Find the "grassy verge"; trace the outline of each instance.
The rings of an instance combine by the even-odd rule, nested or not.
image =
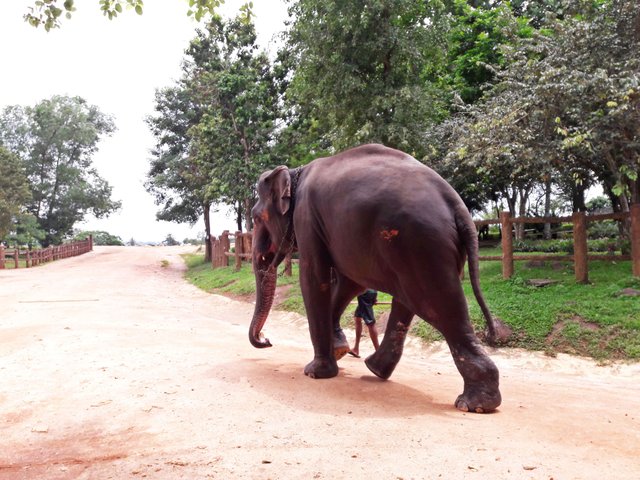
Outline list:
[[[513,328],[514,333],[507,346],[543,351],[552,354],[563,352],[589,356],[601,361],[619,359],[640,360],[640,297],[620,296],[619,292],[626,288],[640,289],[640,281],[630,275],[630,262],[591,262],[589,266],[590,285],[576,285],[571,263],[546,261],[543,266],[536,262],[535,266],[523,261],[516,262],[514,278],[502,280],[500,261],[480,263],[482,291],[494,316],[498,317]],[[186,279],[203,290],[238,297],[247,297],[254,292],[255,284],[250,265],[244,265],[240,272],[235,272],[233,267],[213,270],[200,255],[185,255],[188,268]],[[278,287],[287,286],[282,301],[275,308],[304,313],[304,307],[297,279],[297,268],[294,264],[293,277],[279,276]],[[468,300],[471,318],[478,330],[484,329],[484,320],[472,293],[467,274],[463,286]],[[424,322],[417,322],[412,332],[428,341],[440,338],[438,333]],[[544,287],[529,286],[530,279],[548,279],[556,282]],[[345,312],[342,322],[349,325],[354,309],[355,304]],[[389,305],[377,305],[376,315],[390,309]],[[378,301],[383,302],[392,300],[387,294],[380,294]],[[495,253],[483,251],[482,255],[491,255]]]

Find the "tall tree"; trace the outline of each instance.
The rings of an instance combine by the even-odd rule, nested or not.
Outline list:
[[[261,171],[271,166],[271,153],[278,114],[278,96],[270,61],[266,55],[258,50],[250,5],[245,5],[236,18],[229,20],[216,17],[192,40],[186,52],[182,79],[173,87],[159,91],[156,95],[156,115],[147,120],[157,140],[146,186],[162,207],[157,217],[167,220],[195,222],[200,215],[204,215],[206,240],[210,235],[209,209],[215,204],[225,204],[235,208],[239,230],[243,230],[242,221],[247,221],[246,229],[251,230],[250,209],[253,203],[255,181]],[[207,240],[207,256],[210,256],[210,246]]]
[[[0,143],[20,157],[25,167],[30,186],[32,198],[27,205],[27,211],[36,217],[41,228],[46,232],[45,245],[61,242],[63,238],[71,233],[75,223],[82,221],[89,212],[98,218],[106,216],[120,207],[120,203],[111,199],[111,186],[101,178],[91,162],[100,138],[114,131],[113,121],[95,106],[90,105],[80,97],[55,96],[50,99],[41,101],[33,107],[10,106],[5,108],[0,117]]]
[[[640,4],[631,0],[613,0],[606,2],[587,2],[572,0],[571,6],[590,4],[580,15],[552,21],[530,38],[514,38],[511,45],[505,44],[505,67],[498,77],[498,81],[483,100],[462,115],[441,128],[453,127],[462,122],[451,142],[447,159],[461,170],[488,175],[495,191],[501,191],[506,199],[509,195],[500,185],[517,185],[522,200],[526,200],[526,192],[536,183],[547,183],[551,176],[572,198],[574,210],[584,210],[584,190],[597,178],[610,194],[614,208],[626,211],[629,203],[638,201],[640,161],[640,95],[637,88],[640,83],[640,63],[636,53],[640,48]],[[521,202],[518,212],[524,212]]]
[[[11,229],[16,219],[17,215],[23,211],[30,197],[30,192],[24,167],[18,156],[12,153],[0,145],[0,240],[4,239]]]
[[[261,172],[272,165],[273,159],[271,149],[279,116],[278,93],[270,60],[265,53],[259,51],[251,9],[245,5],[237,17],[227,21],[215,17],[208,25],[206,31],[199,32],[187,51],[192,63],[190,82],[199,104],[207,106],[198,125],[189,131],[192,139],[190,152],[199,164],[208,167],[210,175],[209,193],[220,202],[234,207],[237,214],[238,229],[242,230],[242,219],[247,230],[252,230],[252,220],[250,211],[255,199],[255,182]]]
[[[202,215],[204,219],[205,247],[205,258],[208,262],[211,258],[211,246],[209,240],[211,231],[210,216],[211,205],[216,200],[208,187],[210,180],[210,168],[205,164],[201,164],[191,152],[189,131],[197,125],[201,119],[204,107],[198,103],[195,93],[190,89],[187,68],[185,64],[185,77],[174,86],[158,90],[155,99],[155,115],[147,117],[147,123],[156,139],[156,145],[152,152],[152,157],[145,187],[155,198],[156,204],[161,206],[156,217],[161,220],[195,224]]]
[[[366,142],[376,141],[421,156],[423,148],[421,140],[425,126],[442,115],[440,94],[427,78],[445,54],[445,39],[439,26],[444,21],[442,3],[437,0],[359,0],[348,2],[337,0],[298,0],[291,3],[290,14],[293,19],[287,35],[287,46],[294,58],[295,69],[288,94],[296,104],[304,106],[301,113],[309,118],[313,127],[321,134],[326,135],[333,147],[339,149]]]

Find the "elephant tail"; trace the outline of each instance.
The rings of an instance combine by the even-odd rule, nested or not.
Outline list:
[[[508,328],[498,319],[494,318],[491,314],[480,289],[479,277],[478,240],[476,228],[465,206],[464,211],[456,212],[456,225],[467,256],[470,281],[474,295],[486,321],[486,329],[485,334],[486,340],[489,345],[494,346],[505,339],[503,335],[509,336],[506,332]]]

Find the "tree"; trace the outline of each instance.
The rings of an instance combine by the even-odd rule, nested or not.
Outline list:
[[[30,249],[40,247],[47,234],[40,228],[36,217],[29,213],[21,213],[16,216],[10,233],[5,237],[8,244],[12,244],[18,246],[25,246]]]
[[[289,13],[293,18],[285,49],[290,49],[295,70],[287,94],[296,105],[302,106],[300,113],[308,118],[320,135],[325,135],[336,150],[367,142],[379,142],[421,156],[423,151],[422,136],[425,126],[440,118],[444,112],[440,93],[428,78],[444,58],[446,42],[440,26],[445,20],[441,2],[417,0],[360,0],[348,2],[333,0],[299,0],[292,3]]]
[[[208,192],[217,202],[229,205],[236,209],[238,229],[242,230],[242,219],[248,231],[252,228],[251,209],[255,199],[255,184],[260,172],[274,165],[270,149],[273,144],[279,113],[277,89],[270,61],[266,54],[258,50],[256,33],[250,8],[245,7],[237,17],[227,22],[215,17],[207,26],[206,31],[199,32],[187,51],[192,63],[190,74],[191,87],[196,96],[198,105],[206,105],[201,120],[188,132],[191,138],[190,153],[198,165],[208,169],[210,177]]]
[[[10,232],[18,214],[22,212],[30,198],[30,192],[24,167],[19,157],[6,149],[0,144],[0,241]]]
[[[188,68],[185,64],[185,77],[174,86],[156,91],[155,108],[156,114],[147,118],[147,123],[156,139],[156,145],[152,152],[152,157],[145,187],[155,198],[155,202],[162,207],[156,216],[160,220],[194,224],[203,215],[206,243],[205,257],[207,261],[211,259],[211,246],[208,240],[211,231],[210,218],[210,209],[214,200],[208,187],[210,180],[210,168],[205,164],[201,164],[190,152],[190,141],[189,131],[196,126],[202,117],[203,106],[199,104],[194,93],[189,86],[188,75]]]
[[[93,241],[93,245],[106,246],[125,246],[122,240],[119,236],[113,235],[105,231],[81,231],[74,234],[74,240],[86,240],[91,234]]]
[[[79,97],[54,96],[50,99],[41,101],[33,107],[12,106],[5,108],[0,117],[0,143],[19,156],[24,164],[32,196],[26,207],[27,211],[36,217],[41,228],[46,234],[44,245],[61,242],[63,238],[71,233],[74,225],[90,213],[99,218],[106,216],[120,207],[120,203],[111,199],[111,186],[101,178],[93,166],[91,157],[97,150],[97,144],[102,136],[110,134],[114,129],[113,120]]]
[[[495,80],[495,71],[505,64],[501,46],[510,42],[511,33],[523,37],[530,37],[533,30],[529,23],[529,19],[525,17],[514,18],[511,10],[507,4],[489,2],[487,6],[471,5],[465,0],[455,0],[452,11],[452,24],[448,35],[449,39],[447,74],[444,79],[466,103],[474,103],[481,97],[483,88]]]
[[[33,5],[28,7],[28,11],[24,17],[25,21],[35,27],[43,26],[47,32],[54,28],[59,28],[61,25],[60,21],[63,16],[69,20],[76,9],[76,2],[73,0],[34,0]],[[105,16],[111,20],[117,17],[123,12],[125,8],[134,10],[139,15],[143,15],[144,4],[143,0],[99,0],[98,3],[103,14]],[[219,6],[224,3],[224,0],[188,0],[189,7],[186,15],[193,16],[198,22],[204,17],[210,15],[215,15],[215,9]]]
[[[227,21],[216,17],[191,41],[183,67],[183,77],[173,86],[156,92],[156,114],[146,120],[157,140],[145,188],[156,197],[156,204],[163,206],[156,216],[164,220],[195,223],[200,215],[204,216],[205,230],[206,260],[211,256],[209,213],[212,205],[221,203],[233,206],[237,211],[238,227],[242,231],[242,220],[247,219],[250,228],[250,214],[256,178],[261,171],[271,165],[268,147],[272,142],[278,111],[276,90],[268,56],[257,51],[256,36],[250,7],[244,6],[237,18]]]
[[[504,44],[505,68],[497,75],[497,81],[482,100],[442,126],[442,130],[455,130],[444,163],[489,179],[493,190],[509,201],[511,211],[523,213],[528,194],[538,184],[550,189],[552,180],[571,197],[574,210],[585,210],[584,190],[598,178],[611,198],[615,210],[626,210],[630,201],[638,201],[640,160],[640,92],[640,65],[636,53],[640,47],[640,5],[630,0],[591,3],[591,9],[583,9],[581,15],[550,21],[530,38],[514,36],[512,42]],[[520,204],[516,211],[514,201],[518,196]],[[571,6],[587,4],[576,0]],[[511,192],[504,189],[510,185]]]
[[[171,235],[173,234],[168,234],[163,242],[164,245],[169,246],[175,246],[179,245],[179,242]]]

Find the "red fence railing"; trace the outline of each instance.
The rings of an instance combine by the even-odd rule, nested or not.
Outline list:
[[[93,249],[93,240],[91,235],[85,240],[67,243],[57,246],[53,246],[42,249],[33,250],[14,248],[16,249],[8,249],[0,244],[0,269],[5,269],[7,264],[12,264],[13,268],[19,268],[23,264],[27,268],[56,260],[80,255],[88,252]]]

